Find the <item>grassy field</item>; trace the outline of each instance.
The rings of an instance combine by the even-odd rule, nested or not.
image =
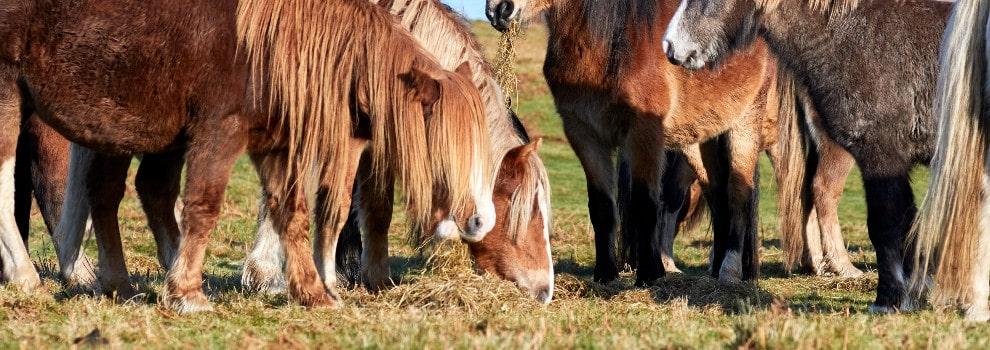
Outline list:
[[[463,348],[615,348],[990,348],[990,325],[965,323],[955,314],[928,311],[902,315],[873,315],[866,313],[876,284],[875,257],[866,234],[865,207],[858,173],[850,177],[840,209],[842,226],[856,265],[869,272],[860,279],[816,278],[784,275],[776,230],[774,190],[766,161],[762,168],[761,232],[763,240],[764,279],[755,285],[723,286],[704,276],[710,237],[706,230],[680,235],[676,244],[677,261],[687,274],[671,276],[652,289],[632,288],[631,274],[626,272],[619,283],[607,287],[590,282],[594,258],[583,173],[566,141],[541,73],[546,34],[538,28],[532,28],[519,49],[520,96],[518,110],[532,133],[546,138],[541,154],[549,169],[553,188],[553,252],[558,274],[556,299],[547,307],[528,300],[507,283],[468,273],[464,267],[430,268],[397,233],[392,237],[393,273],[403,277],[399,286],[375,296],[360,290],[341,291],[346,305],[338,310],[307,310],[288,302],[284,296],[248,295],[239,290],[239,266],[252,241],[258,188],[256,177],[245,159],[238,163],[218,229],[213,233],[207,260],[208,287],[217,312],[183,317],[156,304],[165,273],[157,267],[153,244],[131,187],[121,217],[129,268],[144,298],[118,305],[105,298],[65,291],[56,278],[54,252],[47,235],[35,234],[30,245],[35,260],[42,270],[47,291],[29,296],[0,287],[0,347],[173,347],[258,348],[262,347]],[[484,24],[475,24],[480,39],[493,51],[497,36]],[[924,185],[924,172],[915,175],[917,194]],[[32,228],[37,234],[45,229],[36,215]],[[91,241],[88,252],[95,257]]]

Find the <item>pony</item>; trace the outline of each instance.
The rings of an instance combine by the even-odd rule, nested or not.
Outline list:
[[[518,119],[504,104],[504,96],[477,40],[473,37],[466,21],[445,5],[436,0],[400,0],[376,2],[397,16],[399,21],[427,51],[434,55],[445,68],[451,69],[466,63],[474,73],[471,80],[482,95],[492,151],[492,170],[497,171],[494,197],[496,222],[493,230],[480,240],[476,237],[462,236],[469,246],[479,270],[488,272],[515,283],[541,302],[548,303],[553,296],[553,271],[550,242],[550,187],[545,167],[536,152],[540,141],[531,141]],[[388,230],[391,220],[393,185],[388,181],[359,181],[354,194],[361,196],[349,218],[351,231],[345,231],[341,236],[364,237],[350,240],[351,245],[338,243],[337,254],[358,250],[359,279],[368,290],[379,290],[391,284],[388,257]],[[243,264],[242,285],[251,290],[276,291],[283,285],[281,273],[281,247],[266,215],[262,213],[259,218],[259,228],[254,246]],[[425,236],[414,234],[412,241],[415,246],[422,246]],[[456,233],[438,232],[443,237],[454,237]],[[327,261],[340,263],[341,258],[327,257]],[[367,171],[366,162],[362,162],[361,174]],[[340,270],[338,266],[324,268],[331,271]]]
[[[506,29],[510,22],[545,14],[550,36],[544,72],[564,124],[565,133],[582,164],[588,181],[589,210],[595,231],[596,260],[593,279],[606,283],[617,279],[619,268],[615,239],[619,218],[614,187],[616,177],[611,156],[619,150],[628,157],[632,182],[625,227],[637,251],[636,285],[650,284],[665,274],[660,251],[665,244],[658,233],[658,217],[667,210],[662,187],[666,148],[683,149],[702,182],[712,214],[715,236],[711,265],[711,276],[730,282],[759,278],[757,223],[757,162],[759,153],[777,141],[778,129],[780,145],[799,141],[795,120],[796,105],[784,78],[777,75],[777,63],[769,57],[765,46],[757,46],[726,63],[718,72],[689,73],[656,54],[664,31],[677,6],[671,1],[642,1],[488,0],[486,13],[496,29]],[[774,160],[783,170],[778,175],[794,176],[805,168],[801,153],[784,150]],[[781,199],[797,201],[801,191],[797,182],[785,181],[790,185]],[[784,225],[782,229],[802,230],[802,225]]]
[[[931,303],[940,306],[962,306],[967,320],[984,322],[990,319],[990,240],[987,228],[989,207],[987,200],[987,146],[986,121],[988,101],[985,92],[988,86],[986,73],[988,40],[987,33],[990,5],[984,1],[959,0],[955,4],[941,48],[941,71],[938,77],[935,107],[939,130],[930,172],[930,185],[911,232],[917,239],[915,255],[915,272],[910,282],[911,297],[918,298],[932,286]]]
[[[905,251],[912,244],[905,237],[916,214],[908,171],[915,165],[927,163],[933,155],[937,125],[933,113],[939,40],[946,25],[950,4],[930,1],[909,1],[905,2],[850,0],[809,1],[799,0],[683,0],[665,35],[663,46],[667,55],[685,67],[696,70],[730,60],[733,52],[746,52],[757,37],[764,39],[773,53],[807,90],[827,135],[851,154],[862,171],[867,203],[869,236],[877,253],[879,280],[876,299],[869,309],[875,312],[893,312],[905,307],[905,283],[913,268]]]
[[[328,205],[325,226],[332,225],[334,206],[346,206],[357,157],[365,143],[373,150],[376,169],[393,169],[404,185],[410,216],[425,226],[430,222],[434,185],[445,191],[442,205],[457,214],[491,206],[489,180],[475,159],[486,160],[484,129],[478,92],[459,74],[444,71],[385,13],[362,2],[334,2],[296,1],[270,2],[198,1],[133,3],[110,0],[79,4],[75,2],[25,2],[3,7],[0,34],[8,44],[0,56],[4,80],[3,105],[29,108],[69,140],[111,157],[133,154],[166,154],[181,148],[188,165],[181,240],[167,281],[166,302],[183,313],[211,309],[202,288],[202,267],[208,233],[215,224],[232,163],[244,149],[251,154],[265,189],[273,194],[266,203],[286,248],[290,295],[304,306],[336,305],[316,271],[307,242],[306,187],[316,181]],[[20,238],[10,240],[12,230],[2,230],[6,279],[28,289],[38,280]],[[480,228],[491,225],[486,214],[466,216]],[[123,261],[120,249],[107,249],[107,258]],[[21,114],[5,113],[15,127]],[[5,172],[0,187],[14,185]],[[281,29],[278,36],[265,34],[268,29]],[[96,232],[101,244],[109,237]],[[311,69],[295,70],[299,64]]]

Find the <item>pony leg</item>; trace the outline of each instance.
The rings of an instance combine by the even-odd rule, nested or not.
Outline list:
[[[983,322],[990,320],[990,290],[990,198],[987,197],[986,193],[990,193],[990,176],[983,174],[983,183],[984,195],[981,202],[980,227],[978,245],[975,258],[973,272],[971,276],[971,292],[972,298],[968,306],[966,304],[965,317],[966,321]]]
[[[32,207],[32,203],[33,183],[31,174],[32,152],[31,138],[26,127],[22,127],[20,134],[17,141],[16,152],[15,171],[14,169],[15,183],[14,215],[17,227],[25,244],[28,245],[30,229],[30,218]],[[26,120],[21,122],[26,125]]]
[[[586,176],[590,219],[595,232],[594,237],[596,256],[594,271],[594,280],[603,283],[613,282],[618,276],[619,270],[615,241],[619,215],[615,197],[614,185],[617,180],[610,153],[612,148],[603,145],[596,132],[585,125],[574,117],[567,118],[565,114],[565,133],[581,163]]]
[[[11,67],[0,66],[0,260],[3,264],[3,276],[6,281],[25,291],[30,291],[38,288],[42,285],[39,276],[29,256],[25,242],[17,225],[15,214],[15,171],[17,142],[20,130],[22,97],[16,82],[17,74]]]
[[[223,202],[225,190],[235,161],[244,148],[248,137],[243,127],[244,123],[226,123],[237,118],[232,116],[207,120],[198,130],[191,131],[190,140],[186,158],[188,166],[181,227],[183,231],[175,261],[169,271],[167,281],[167,303],[176,310],[182,313],[188,313],[213,310],[202,288],[203,276],[202,270],[210,231],[215,228]],[[207,133],[198,135],[197,131]]]
[[[821,162],[814,177],[812,189],[814,200],[814,206],[817,213],[822,245],[824,252],[824,264],[827,271],[842,277],[856,277],[863,275],[861,271],[853,265],[843,240],[838,215],[838,206],[844,187],[846,179],[855,162],[851,155],[832,141],[822,136],[820,145]]]
[[[359,206],[360,206],[359,217],[360,224],[363,228],[361,265],[362,269],[361,275],[364,284],[368,290],[373,291],[381,290],[393,284],[388,259],[388,235],[391,222],[393,207],[394,179],[387,173],[384,178],[379,180],[371,179],[367,176],[361,176]],[[370,159],[363,159],[359,168],[359,174],[367,174],[370,170]]]
[[[661,261],[666,272],[680,273],[682,271],[676,266],[673,249],[674,242],[682,221],[687,215],[690,208],[690,191],[695,178],[689,169],[683,155],[674,151],[667,151],[667,166],[662,179],[663,190],[662,195],[663,209],[660,224],[661,235],[660,240],[662,244],[661,248]]]
[[[244,260],[242,275],[242,286],[248,290],[266,294],[278,294],[285,291],[285,277],[282,272],[285,258],[284,250],[278,234],[274,228],[272,219],[268,209],[269,195],[266,191],[262,191],[258,211],[258,227],[253,248]]]
[[[119,205],[125,194],[125,182],[131,157],[120,157],[97,155],[93,162],[87,179],[94,231],[98,243],[99,259],[98,263],[100,268],[99,278],[103,293],[109,296],[115,296],[124,300],[131,298],[136,294],[128,279],[128,274],[120,234],[118,216]]]
[[[661,259],[662,243],[659,218],[670,218],[666,213],[666,205],[673,204],[663,202],[663,190],[662,183],[666,166],[666,154],[663,141],[663,130],[659,119],[651,116],[637,116],[634,120],[627,140],[632,182],[629,209],[630,219],[635,221],[630,226],[635,230],[638,264],[636,285],[647,285],[664,276],[665,272]],[[676,210],[672,222],[676,226]]]
[[[909,177],[904,175],[889,177],[864,177],[864,184],[868,209],[868,232],[877,255],[879,280],[876,300],[870,307],[871,312],[887,313],[897,311],[905,294],[905,276],[909,275],[910,262],[906,265],[904,255],[904,240],[916,213]]]
[[[296,183],[295,178],[287,176],[289,157],[283,150],[282,152],[258,153],[251,155],[266,194],[264,203],[266,208],[261,212],[266,212],[272,231],[278,233],[285,255],[285,273],[290,296],[304,306],[335,306],[338,302],[328,294],[314,264],[314,257],[309,238],[309,220],[306,207],[306,199],[301,185],[286,186],[287,184]]]
[[[353,190],[354,181],[359,163],[365,148],[366,140],[353,138],[350,147],[351,153],[347,161],[348,169],[336,169],[330,170],[335,172],[344,171],[348,172],[344,184],[334,184],[321,181],[321,185],[317,192],[317,206],[315,216],[317,244],[317,249],[314,256],[317,268],[328,291],[336,298],[334,292],[337,282],[337,271],[336,260],[337,242],[341,231],[346,223],[347,215],[351,207],[351,197],[341,198],[342,203],[332,203],[328,201],[327,194],[330,186],[344,186]]]
[[[758,160],[760,152],[760,135],[758,126],[750,129],[743,128],[731,130],[729,134],[729,151],[731,169],[729,174],[728,195],[732,219],[730,220],[731,234],[727,248],[726,257],[722,264],[719,278],[723,281],[754,280],[759,277],[759,249],[761,245],[758,236],[758,219],[759,179]]]
[[[176,150],[163,154],[145,155],[142,160],[135,179],[135,187],[147,218],[149,227],[154,235],[157,246],[157,257],[161,266],[167,270],[170,269],[175,257],[175,252],[178,247],[180,231],[175,214],[176,203],[180,190],[181,171],[184,163],[184,150]]]
[[[90,214],[89,192],[86,184],[92,163],[96,156],[95,152],[79,145],[71,144],[69,154],[69,161],[63,198],[60,207],[61,214],[58,218],[58,224],[54,228],[52,237],[59,262],[61,276],[70,287],[91,291],[100,291],[99,282],[96,276],[95,268],[81,250],[82,241],[87,229],[87,224]]]
[[[728,241],[730,234],[730,209],[727,191],[729,162],[728,139],[725,134],[700,144],[700,151],[703,163],[704,171],[706,175],[702,181],[702,189],[709,207],[713,236],[713,243],[709,258],[709,272],[712,278],[719,278],[722,265],[727,253]]]

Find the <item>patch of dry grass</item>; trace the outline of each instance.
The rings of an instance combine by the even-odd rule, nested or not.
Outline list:
[[[633,288],[631,272],[623,272],[619,281],[606,286],[590,280],[594,258],[583,174],[562,133],[541,70],[546,33],[537,25],[517,42],[518,111],[534,134],[546,136],[542,154],[552,179],[555,218],[552,238],[557,275],[555,300],[547,307],[530,300],[509,283],[487,276],[474,274],[462,246],[439,246],[424,257],[406,243],[400,212],[390,245],[392,271],[398,286],[374,295],[361,289],[339,290],[345,304],[339,309],[308,310],[288,301],[286,297],[245,294],[239,288],[239,266],[252,241],[258,184],[247,161],[239,161],[229,188],[223,216],[209,246],[206,283],[217,312],[199,315],[179,315],[156,304],[164,277],[154,258],[154,247],[132,188],[120,214],[131,279],[145,295],[128,303],[115,303],[105,298],[66,290],[55,280],[54,255],[48,238],[36,234],[31,241],[32,253],[43,272],[47,291],[29,295],[0,287],[0,348],[136,347],[141,348],[484,348],[802,348],[990,348],[990,325],[964,323],[956,314],[927,311],[912,314],[881,316],[865,313],[877,282],[875,271],[856,279],[798,276],[785,276],[781,267],[781,250],[777,249],[772,177],[763,166],[761,205],[764,277],[759,284],[723,285],[705,276],[710,238],[706,230],[679,236],[675,250],[684,275],[671,275],[650,288]],[[852,177],[839,211],[854,263],[870,272],[876,260],[865,232],[865,215],[859,179]],[[493,57],[499,36],[484,24],[477,24],[476,30]],[[35,233],[44,231],[38,217],[31,224]],[[88,253],[95,256],[91,242]]]

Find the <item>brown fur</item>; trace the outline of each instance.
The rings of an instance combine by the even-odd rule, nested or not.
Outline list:
[[[285,99],[275,99],[271,109],[268,103],[256,104],[251,92],[266,92],[248,86],[251,73],[238,55],[233,2],[205,1],[124,3],[111,0],[95,1],[78,8],[68,3],[37,3],[16,14],[39,21],[25,37],[33,43],[31,54],[1,57],[5,62],[20,61],[21,73],[31,84],[34,105],[43,119],[71,140],[111,156],[141,153],[161,153],[187,145],[188,178],[183,211],[183,235],[176,261],[169,275],[168,296],[181,311],[199,311],[209,308],[201,287],[202,266],[207,235],[216,222],[226,182],[236,156],[247,147],[255,155],[266,189],[290,190],[269,200],[279,219],[278,230],[283,231],[289,243],[289,279],[293,297],[308,306],[331,302],[318,279],[307,245],[304,195],[293,175],[273,173],[270,169],[286,169],[286,164],[295,164],[294,169],[306,169],[306,163],[286,157],[285,148],[308,148],[316,134],[306,134],[280,148],[269,135],[271,127],[285,127],[288,135],[297,125],[269,121],[265,110],[281,110]],[[422,98],[423,88],[401,84],[387,101],[371,100],[380,89],[366,80],[333,80],[346,86],[369,88],[330,102],[346,106],[353,96],[372,113],[364,114],[377,123],[416,107],[408,118],[424,125],[408,137],[426,140],[423,111],[447,105],[472,107],[479,103],[478,95],[458,90],[464,87],[452,76],[430,65],[430,59],[415,60],[439,77],[440,105]],[[322,4],[318,6],[351,8],[371,17],[370,28],[394,28],[388,19],[379,15],[365,3]],[[480,113],[454,114],[450,123],[468,123]],[[120,25],[134,22],[130,16],[143,16],[137,27]],[[360,71],[371,73],[388,66],[372,65]],[[127,64],[111,64],[107,57],[122,57]],[[118,247],[106,246],[106,255],[119,255]],[[399,81],[396,74],[376,77],[386,81]],[[455,144],[455,153],[476,147]],[[384,134],[386,144],[401,135]],[[96,76],[70,74],[77,71],[94,72]],[[193,68],[176,62],[201,62]],[[414,159],[421,170],[427,159]],[[414,49],[403,51],[415,56],[423,56]],[[293,101],[309,109],[307,101]],[[341,19],[325,23],[348,23]],[[410,64],[405,70],[417,74]],[[160,85],[152,77],[169,83]],[[160,61],[136,58],[157,57]],[[134,43],[116,47],[115,43]],[[409,60],[410,56],[394,55]]]

